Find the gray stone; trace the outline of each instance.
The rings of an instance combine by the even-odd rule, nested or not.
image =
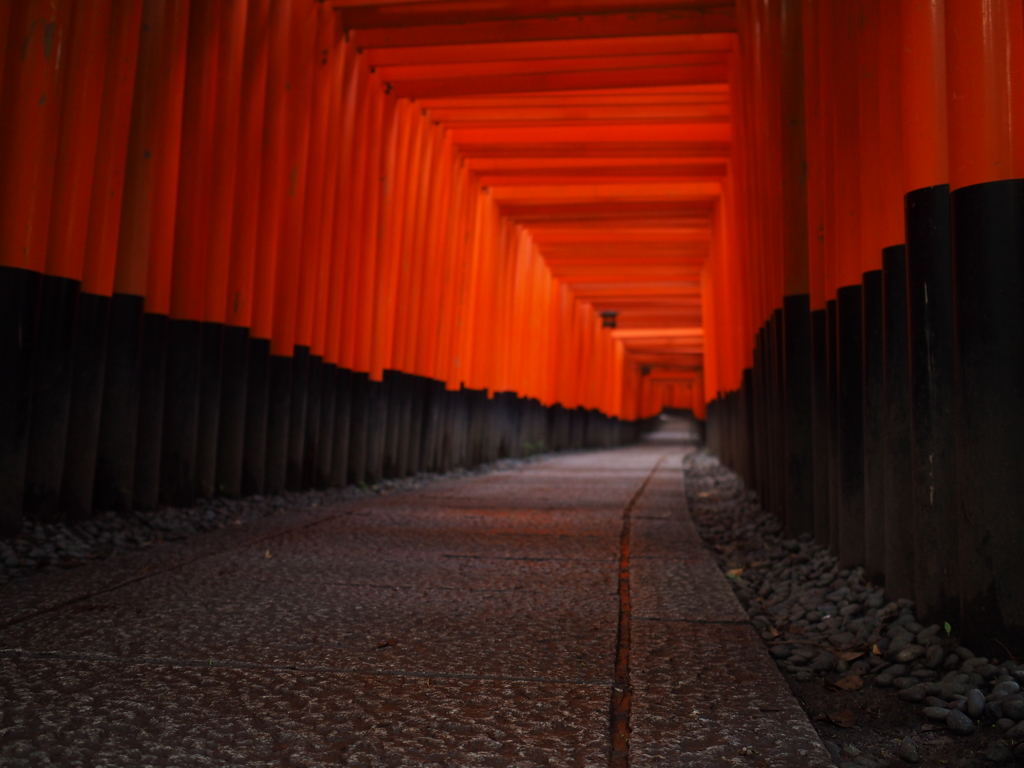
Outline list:
[[[930,720],[944,722],[947,718],[951,710],[945,707],[935,706],[927,706],[922,709],[922,714]]]
[[[914,644],[910,644],[901,649],[895,656],[895,660],[899,663],[906,664],[912,662],[921,657],[925,654],[925,650],[922,646]]]
[[[1006,718],[1001,718],[995,723],[995,727],[1002,732],[1006,732],[1013,728],[1015,724],[1013,720]]]
[[[951,710],[946,719],[947,728],[954,733],[958,735],[968,736],[973,734],[976,729],[974,722],[966,715],[956,710]]]
[[[1004,715],[1001,701],[993,701],[991,702],[987,702],[984,709],[984,716],[992,720],[996,720],[1001,719]]]
[[[900,690],[898,695],[902,700],[914,703],[918,703],[922,702],[927,694],[924,685],[916,685]]]
[[[793,653],[793,646],[786,644],[772,646],[769,650],[769,652],[775,659],[785,659]]]
[[[930,645],[927,650],[925,664],[929,669],[937,669],[942,665],[945,658],[945,652],[941,645]]]
[[[852,647],[856,641],[856,637],[854,634],[847,632],[842,632],[840,633],[836,633],[829,636],[829,642],[834,646],[842,650]]]
[[[925,706],[948,708],[947,701],[935,696],[927,696],[924,701]]]
[[[910,676],[905,676],[901,677],[898,677],[893,680],[893,686],[899,690],[901,690],[920,685],[919,681],[915,678]]]
[[[1002,709],[1004,717],[1011,719],[1018,722],[1024,720],[1024,697],[1017,695],[1006,698],[1002,702]]]
[[[883,688],[891,687],[893,682],[892,676],[886,672],[883,672],[875,677],[874,684],[876,687]]]
[[[975,657],[974,652],[962,646],[955,649],[955,653],[962,661],[966,661]]]
[[[986,681],[992,681],[999,673],[999,669],[994,664],[988,663],[979,666],[975,668],[974,672],[980,675]]]
[[[984,694],[979,689],[975,688],[967,692],[967,715],[973,719],[979,719],[984,712],[986,702]]]
[[[908,763],[917,764],[920,760],[916,744],[910,736],[907,736],[901,741],[898,753],[899,758]]]
[[[1008,681],[997,684],[992,690],[992,694],[1004,693],[1007,695],[1019,693],[1021,689],[1020,685],[1014,681]]]
[[[1024,741],[1024,723],[1018,723],[1018,724],[1010,728],[1006,731],[1005,736],[1015,741]]]
[[[970,688],[967,684],[955,683],[945,683],[941,685],[941,691],[939,695],[948,700],[953,698],[954,696],[965,695],[969,692]]]
[[[1010,762],[1013,758],[1012,753],[1007,746],[998,741],[991,741],[988,745],[984,753],[985,760],[996,763],[1003,763]]]
[[[905,648],[913,643],[913,637],[909,635],[896,636],[889,645],[886,654],[889,658],[895,659],[896,655]]]
[[[816,672],[826,672],[831,670],[835,664],[835,657],[830,653],[826,651],[823,651],[817,655],[811,664],[811,669]]]

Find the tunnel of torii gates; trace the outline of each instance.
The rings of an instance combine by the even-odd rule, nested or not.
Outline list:
[[[897,597],[912,597],[928,620],[948,621],[972,647],[1024,650],[1024,28],[1021,0],[517,0],[422,2],[330,0],[0,0],[0,517],[7,534],[27,519],[43,522],[213,497],[343,485],[545,451],[634,441],[664,408],[690,409],[705,424],[709,447],[746,479],[792,535],[808,533]]]

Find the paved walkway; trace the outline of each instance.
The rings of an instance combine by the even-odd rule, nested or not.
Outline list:
[[[0,765],[491,766],[828,766],[827,755],[696,533],[683,504],[681,461],[685,448],[664,433],[641,447],[552,457],[513,471],[434,484],[422,492],[355,501],[299,517],[285,516],[18,584],[0,597]]]

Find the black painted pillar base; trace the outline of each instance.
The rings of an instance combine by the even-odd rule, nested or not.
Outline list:
[[[379,382],[371,379],[367,381],[367,409],[368,413],[367,424],[366,455],[366,482],[371,485],[378,483],[384,476],[384,454],[389,404],[388,392],[383,381]]]
[[[883,252],[884,335],[884,484],[885,570],[886,592],[894,599],[914,599],[914,560],[915,556],[913,508],[911,484],[910,399],[908,340],[906,252],[905,245],[887,247]]]
[[[302,459],[302,489],[310,488],[316,485],[320,431],[322,422],[321,411],[323,407],[323,384],[326,368],[320,355],[310,355],[307,379],[306,420],[304,434],[304,443]]]
[[[828,376],[829,462],[829,550],[838,557],[839,551],[840,527],[840,501],[841,497],[840,482],[839,439],[839,385],[838,322],[837,301],[833,299],[826,302],[826,325]]]
[[[296,491],[303,489],[302,483],[306,434],[306,413],[308,405],[308,394],[310,370],[310,351],[308,346],[294,345],[291,366],[288,402],[288,423],[286,437],[285,488]]]
[[[76,326],[71,395],[60,499],[61,512],[67,520],[83,520],[91,516],[101,418],[110,306],[111,298],[81,292],[79,296]]]
[[[962,616],[962,637],[980,652],[999,657],[1024,650],[1024,574],[1020,549],[1024,536],[1024,515],[1020,514],[1024,490],[1021,444],[1024,433],[1024,192],[1024,180],[1016,179],[968,186],[952,192],[957,384],[956,388],[959,495],[959,551]]]
[[[202,344],[200,366],[199,411],[196,448],[196,494],[201,498],[213,498],[217,493],[217,471],[221,400],[221,389],[223,381],[223,367],[225,327],[222,323],[204,322],[202,326]],[[240,446],[242,442],[240,434],[236,438]]]
[[[142,297],[123,294],[113,294],[110,304],[107,351],[104,378],[100,426],[98,440],[93,505],[100,510],[129,511],[132,507],[137,427],[139,412],[139,384],[141,368],[143,311],[144,301]]]
[[[813,458],[811,327],[810,329],[810,296],[805,294],[785,296],[782,319],[784,338],[783,354],[784,386],[785,472],[784,481],[785,495],[784,506],[787,511],[788,535],[793,536],[814,531]]]
[[[335,446],[335,432],[338,389],[338,369],[335,363],[321,362],[319,421],[317,436],[316,451],[313,467],[312,487],[323,489],[332,486],[333,454]]]
[[[367,449],[369,422],[369,381],[367,372],[352,372],[350,380],[350,408],[348,469],[349,473],[348,483],[358,485],[366,482]]]
[[[811,394],[812,416],[813,507],[815,540],[820,544],[827,547],[830,541],[829,466],[829,411],[828,388],[828,350],[826,309],[819,309],[811,312],[810,322],[811,326],[812,388]]]
[[[838,342],[838,419],[839,489],[840,494],[838,554],[842,567],[850,567],[863,564],[865,523],[864,502],[864,429],[863,422],[864,394],[862,285],[840,287],[837,294]]]
[[[416,381],[414,376],[400,372],[401,382],[400,387],[401,391],[397,411],[398,416],[397,477],[405,477],[415,472],[410,469],[410,458],[413,428],[413,402],[415,394]]]
[[[442,459],[444,404],[444,383],[431,379],[427,383],[424,410],[424,430],[422,454],[422,470],[433,472],[441,471]]]
[[[0,535],[12,535],[20,531],[27,456],[29,419],[31,404],[32,383],[31,378],[38,296],[41,277],[37,272],[0,266]]]
[[[752,368],[744,368],[742,375],[742,396],[738,415],[741,422],[741,450],[742,470],[741,475],[744,479],[748,488],[756,488],[758,481],[756,474],[756,466],[754,430],[754,372]]]
[[[411,385],[412,393],[410,400],[410,419],[407,467],[408,474],[413,475],[423,471],[423,446],[426,412],[427,395],[429,388],[429,379],[419,376],[413,376]]]
[[[192,320],[168,319],[167,324],[167,345],[162,440],[160,459],[160,501],[175,506],[188,506],[195,500],[197,485],[197,448],[200,402],[200,371],[203,349],[203,323]]]
[[[285,472],[285,489],[292,491],[299,491],[303,489],[304,456],[306,435],[310,369],[310,351],[308,347],[300,345],[294,345],[291,360],[291,368],[289,394],[289,410]]]
[[[333,428],[330,434],[334,444],[331,449],[330,474],[329,485],[342,487],[352,482],[349,472],[350,460],[350,429],[352,394],[352,373],[349,369],[337,367],[334,374],[334,405]]]
[[[250,338],[248,342],[245,424],[245,431],[241,491],[243,495],[263,494],[265,488],[269,389],[270,379],[270,340]]]
[[[289,453],[289,433],[291,409],[292,377],[295,364],[292,357],[271,354],[269,364],[269,380],[267,406],[266,460],[264,482],[264,493],[269,494],[279,494],[285,491]]]
[[[143,319],[140,372],[139,377],[139,405],[135,447],[135,468],[133,484],[133,506],[139,509],[154,509],[158,505],[160,488],[161,449],[163,442],[165,382],[167,358],[167,334],[168,318],[164,315],[145,313]]]
[[[45,275],[41,279],[32,380],[32,403],[28,442],[23,509],[25,515],[36,520],[53,521],[59,517],[58,506],[66,444],[71,394],[75,336],[75,319],[79,289],[79,281]]]
[[[929,554],[915,559],[915,594],[918,616],[927,623],[948,621],[955,626],[959,626],[959,598],[956,464],[955,447],[952,252],[948,185],[910,191],[905,197],[911,402],[911,438],[912,486],[917,552]]]
[[[864,567],[867,578],[876,584],[884,583],[885,567],[884,436],[885,432],[884,409],[883,290],[881,269],[863,273],[862,311],[863,341],[863,413],[864,533]]]
[[[243,466],[246,444],[246,420],[248,396],[250,339],[248,328],[225,325],[222,332],[222,352],[219,421],[217,433],[217,455],[216,486],[218,494],[233,498],[241,496],[243,485]]]
[[[398,477],[399,447],[399,439],[401,424],[403,377],[401,372],[393,370],[384,370],[383,375],[382,387],[386,395],[388,407],[382,426],[383,451],[382,466],[382,476],[388,478]]]

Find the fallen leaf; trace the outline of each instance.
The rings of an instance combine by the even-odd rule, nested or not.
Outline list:
[[[264,554],[264,557],[268,559],[272,557],[272,555],[269,549],[267,549]]]
[[[857,659],[864,655],[863,651],[858,652],[856,651],[836,651],[833,655],[837,658],[848,662]]]
[[[849,728],[855,726],[857,721],[856,716],[851,710],[847,709],[835,714],[829,714],[829,720],[838,727],[845,728]]]
[[[381,649],[397,645],[399,641],[395,638],[390,638],[377,646],[377,649]]]
[[[769,627],[769,630],[772,636],[776,638],[780,636],[780,632],[776,629],[773,627]]]
[[[853,674],[842,678],[835,683],[835,686],[841,690],[852,691],[861,689],[864,685],[863,679],[859,675]]]
[[[882,651],[877,643],[873,645],[872,649],[872,653],[877,656],[881,656],[882,655]]]
[[[741,577],[745,569],[741,568],[735,568],[727,571],[727,576],[732,578],[737,579]]]

